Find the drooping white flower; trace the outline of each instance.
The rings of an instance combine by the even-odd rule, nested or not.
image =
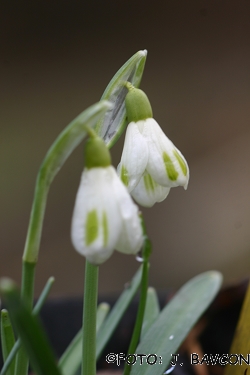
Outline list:
[[[127,128],[123,152],[120,163],[118,167],[118,174],[135,200],[141,205],[150,207],[155,203],[164,200],[168,194],[171,187],[182,186],[186,189],[189,181],[189,170],[188,165],[183,155],[174,145],[164,133],[158,124],[152,117],[152,112],[150,104],[147,97],[141,90],[128,86],[130,91],[127,95],[126,108],[130,122]]]
[[[95,165],[84,169],[81,180],[76,199],[72,222],[71,233],[72,241],[75,248],[79,253],[83,255],[92,263],[98,265],[107,260],[112,254],[115,249],[123,253],[130,254],[136,254],[141,248],[143,241],[143,237],[140,219],[138,213],[138,208],[133,201],[124,185],[119,178],[114,168],[110,165],[96,166],[96,162]]]

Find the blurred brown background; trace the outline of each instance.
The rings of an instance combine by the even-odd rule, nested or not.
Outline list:
[[[111,78],[124,62],[140,49],[148,49],[148,57],[141,86],[150,98],[155,118],[188,160],[191,172],[190,183],[187,192],[180,188],[173,189],[166,200],[150,209],[143,209],[149,233],[154,246],[151,264],[150,283],[160,290],[179,286],[197,273],[212,269],[221,270],[227,282],[249,275],[250,270],[250,126],[250,1],[214,0],[108,1],[72,1],[0,2],[0,9],[0,93],[1,97],[0,122],[1,126],[0,167],[1,192],[0,211],[1,232],[0,241],[0,276],[7,275],[20,282],[22,256],[37,171],[48,148],[62,129],[84,109],[98,100]],[[52,296],[81,295],[83,286],[84,259],[74,251],[70,241],[70,226],[72,211],[82,169],[82,145],[72,155],[57,176],[50,190],[37,271],[36,295],[50,275],[57,277]],[[133,257],[116,253],[100,269],[100,291],[104,293],[119,291],[137,269],[138,264]],[[114,165],[118,164],[123,144],[121,140],[112,151]]]

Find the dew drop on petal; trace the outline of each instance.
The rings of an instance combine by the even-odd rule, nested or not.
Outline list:
[[[169,338],[169,340],[173,340],[174,336],[175,335],[170,335]]]

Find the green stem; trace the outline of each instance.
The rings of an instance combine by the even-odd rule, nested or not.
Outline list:
[[[36,263],[34,262],[29,262],[23,261],[23,271],[22,275],[23,275],[22,279],[21,292],[21,298],[25,301],[26,305],[30,311],[32,311],[33,303],[34,289],[34,285],[35,271]]]
[[[30,311],[32,311],[33,303],[34,287],[35,269],[36,263],[32,262],[31,263],[23,260],[22,279],[21,294],[21,298],[25,301],[26,305]],[[17,355],[15,373],[15,375],[26,375],[28,372],[29,361],[25,351],[22,345]]]
[[[131,354],[135,354],[136,349],[140,338],[142,327],[147,298],[148,282],[149,258],[152,251],[152,247],[151,242],[146,234],[146,230],[143,218],[141,217],[141,223],[143,230],[144,234],[143,259],[143,266],[141,282],[141,289],[139,305],[135,324],[134,329],[131,340],[127,355]],[[129,375],[131,370],[131,365],[126,361],[124,371],[124,375]]]
[[[96,375],[96,320],[97,306],[98,284],[98,275],[99,267],[91,264],[86,259],[85,272],[84,302],[83,309],[83,352],[82,375]]]

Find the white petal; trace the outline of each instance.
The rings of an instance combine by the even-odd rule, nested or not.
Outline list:
[[[131,254],[135,254],[141,249],[143,242],[143,235],[140,218],[139,217],[138,207],[135,205],[126,188],[117,175],[117,179],[113,179],[113,186],[114,198],[116,199],[117,203],[120,213],[122,221],[122,225],[121,232],[115,249],[123,253]]]
[[[131,122],[127,128],[123,151],[120,163],[118,167],[118,173],[121,179],[126,186],[129,192],[135,188],[139,181],[145,169],[148,162],[148,147],[146,141],[139,130],[137,124],[145,121],[140,121],[137,123]]]
[[[183,186],[187,188],[189,177],[189,170],[188,165],[184,157],[164,133],[158,124],[154,119],[147,119],[143,129],[143,133],[148,143],[148,147],[149,155],[148,159],[147,170],[157,183],[163,186],[170,187]]]
[[[113,192],[111,187],[115,171],[113,167],[105,168],[93,168],[89,170],[84,170],[77,195],[72,222],[71,235],[73,244],[78,252],[86,257],[91,263],[100,264],[109,258],[113,252],[121,231],[122,223],[121,216],[116,201],[113,196]],[[119,180],[118,176],[115,177]]]
[[[131,192],[131,194],[135,201],[142,206],[147,207],[152,207],[155,203],[163,201],[168,195],[170,191],[170,188],[162,186],[156,183],[151,176],[151,175],[146,172],[145,172],[136,188]]]

